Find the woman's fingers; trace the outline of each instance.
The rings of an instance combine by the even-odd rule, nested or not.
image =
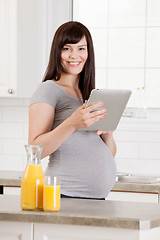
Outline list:
[[[91,105],[86,108],[85,107],[85,111],[89,113],[90,112],[95,111],[93,110],[97,111],[96,108],[99,110],[99,108],[103,106],[103,102],[98,102],[100,103],[96,103]]]
[[[85,101],[85,103],[78,108],[72,115],[71,118],[73,122],[72,124],[74,125],[76,129],[81,128],[88,127],[94,123],[100,120],[106,116],[105,112],[106,113],[107,112],[106,109],[98,108],[101,106],[103,106],[103,103],[97,103],[93,104],[90,106],[86,108],[87,101]]]
[[[93,118],[97,116],[101,117],[105,117],[107,112],[107,110],[105,109],[101,109],[103,110],[97,110],[93,112],[89,113],[92,118]]]
[[[85,100],[85,102],[78,108],[81,109],[85,109],[86,108],[87,100]]]

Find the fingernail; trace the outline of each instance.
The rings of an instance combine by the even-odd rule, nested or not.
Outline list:
[[[101,103],[98,105],[102,106],[103,104],[103,102],[99,102]]]
[[[104,113],[107,113],[107,110],[105,110]]]
[[[102,118],[98,119],[101,120],[102,120]]]
[[[107,115],[105,114],[102,116],[105,117]]]

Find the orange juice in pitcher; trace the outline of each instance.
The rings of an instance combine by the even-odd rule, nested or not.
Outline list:
[[[43,186],[44,176],[40,162],[41,153],[43,148],[42,146],[36,145],[25,145],[25,148],[27,152],[27,164],[21,180],[21,208],[25,210],[35,210],[42,209],[43,207]]]

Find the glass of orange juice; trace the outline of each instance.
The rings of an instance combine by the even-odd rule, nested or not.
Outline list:
[[[52,211],[56,212],[60,210],[60,177],[56,176],[45,176],[44,180],[43,191],[43,210],[48,211]]]

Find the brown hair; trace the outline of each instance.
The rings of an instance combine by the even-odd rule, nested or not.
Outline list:
[[[90,33],[88,29],[82,24],[78,22],[73,21],[69,21],[61,25],[57,30],[54,36],[51,48],[49,61],[45,74],[43,81],[54,79],[55,80],[59,80],[61,76],[62,70],[63,69],[61,63],[61,51],[64,45],[68,43],[73,44],[78,43],[84,36],[86,37],[88,53],[88,57],[84,67],[81,73],[80,74],[79,87],[81,91],[83,99],[83,100],[87,100],[89,97],[91,90],[95,88],[95,67],[94,52],[92,38]]]

